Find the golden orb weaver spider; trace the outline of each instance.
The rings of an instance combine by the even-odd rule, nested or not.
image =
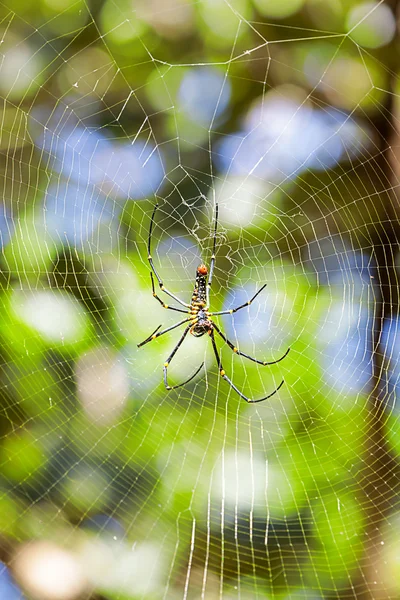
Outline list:
[[[168,391],[188,384],[198,373],[204,364],[203,362],[190,378],[180,384],[172,386],[168,385],[167,372],[168,366],[182,344],[188,333],[196,337],[200,337],[207,333],[210,337],[213,349],[217,362],[220,375],[232,388],[238,395],[249,403],[255,403],[263,401],[273,396],[282,387],[284,379],[272,393],[262,398],[255,400],[250,399],[241,393],[225,373],[215,341],[214,330],[220,336],[233,352],[261,365],[266,366],[276,364],[285,358],[290,350],[289,347],[284,355],[275,361],[267,362],[256,359],[240,351],[225,335],[210,317],[228,314],[233,314],[251,304],[267,285],[265,283],[249,301],[233,309],[216,312],[209,312],[209,300],[216,258],[216,248],[218,217],[218,204],[216,204],[215,215],[215,221],[213,237],[213,250],[211,258],[209,275],[206,265],[202,264],[196,269],[195,285],[190,304],[184,302],[164,287],[163,282],[154,265],[151,253],[151,241],[158,204],[156,204],[153,211],[150,224],[148,242],[148,260],[151,268],[150,272],[153,296],[164,308],[189,315],[183,320],[161,331],[161,325],[157,327],[155,331],[143,341],[137,345],[139,348],[170,331],[174,330],[184,324],[188,324],[178,342],[165,362],[163,369],[165,386]],[[166,304],[156,293],[153,273],[156,278],[162,291],[187,309],[185,310]]]

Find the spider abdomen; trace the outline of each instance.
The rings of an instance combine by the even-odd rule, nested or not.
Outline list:
[[[197,270],[196,273],[195,286],[192,298],[192,302],[196,302],[201,303],[205,305],[207,300],[206,283],[207,269],[204,265],[200,265]]]

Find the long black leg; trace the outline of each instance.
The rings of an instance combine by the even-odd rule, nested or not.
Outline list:
[[[164,364],[163,372],[164,374],[164,383],[167,390],[175,389],[187,384],[189,382],[196,376],[202,367],[204,363],[203,362],[197,370],[196,370],[194,374],[185,381],[177,385],[171,386],[168,384],[167,375],[167,369],[172,359],[180,347],[189,331],[192,325],[189,325],[185,330],[182,335],[175,347],[168,358]]]
[[[255,299],[263,290],[267,285],[268,284],[264,284],[256,293],[250,300],[236,308],[228,310],[217,312],[213,312],[209,313],[211,317],[212,316],[215,316],[228,314],[232,314],[247,306],[251,305],[252,303]]]
[[[182,325],[183,324],[188,322],[192,318],[187,318],[175,324],[164,330],[159,332],[161,325],[157,327],[155,331],[142,342],[136,345],[139,348],[166,333]]]
[[[216,259],[216,246],[217,236],[218,214],[218,203],[216,203],[215,212],[215,220],[213,240],[213,249],[210,264],[210,269],[207,286],[206,297],[207,307],[211,306],[210,305],[210,290],[212,283],[213,275]]]
[[[220,374],[228,383],[240,397],[249,403],[256,403],[261,402],[271,397],[278,392],[278,391],[282,386],[284,384],[284,380],[280,383],[278,387],[270,394],[260,399],[254,400],[250,399],[240,392],[236,386],[233,383],[227,376],[223,368],[220,356],[216,345],[213,331],[211,331],[210,335],[213,348],[217,361]]]
[[[163,282],[154,265],[151,254],[151,241],[152,233],[154,225],[154,219],[156,211],[158,207],[158,204],[156,204],[153,211],[151,219],[149,231],[148,246],[148,258],[151,269],[156,277],[158,281],[161,290],[168,295],[174,299],[180,304],[184,306],[189,308],[190,304],[184,302],[164,287]]]
[[[161,298],[158,297],[155,291],[155,288],[153,274],[154,273],[150,272],[151,278],[152,288],[152,292],[153,296],[163,307],[163,308],[171,310],[182,313],[187,314],[188,311],[171,306],[164,303]]]
[[[221,330],[217,326],[213,321],[213,326],[222,339],[224,340],[234,353],[243,356],[252,361],[261,365],[266,366],[272,365],[278,363],[284,359],[290,351],[290,346],[287,350],[280,358],[274,361],[269,362],[261,361],[250,356],[238,350],[238,348],[231,342],[227,338]]]

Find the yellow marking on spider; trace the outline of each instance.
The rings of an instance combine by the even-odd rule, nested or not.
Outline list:
[[[233,309],[230,309],[229,312],[231,314],[233,314]]]
[[[156,293],[154,291],[153,296],[154,297],[156,297]]]
[[[150,255],[148,255],[148,260],[151,260],[152,258],[152,256]]]
[[[223,378],[225,375],[225,371],[224,370],[220,370],[220,374]]]
[[[238,352],[238,348],[237,347],[233,347],[233,352],[237,353]]]
[[[169,363],[167,362],[166,363],[165,361],[164,366],[166,369],[169,365]]]
[[[162,305],[165,307],[163,308],[168,308],[169,305],[167,304]]]
[[[158,335],[159,334],[153,334],[151,337],[151,339],[155,339]]]
[[[160,287],[161,290],[164,290],[164,286],[162,284]]]

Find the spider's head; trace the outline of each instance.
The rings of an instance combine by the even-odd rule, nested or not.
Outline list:
[[[203,264],[202,264],[197,268],[197,272],[196,275],[200,277],[204,277],[207,276],[208,271],[207,267]]]

